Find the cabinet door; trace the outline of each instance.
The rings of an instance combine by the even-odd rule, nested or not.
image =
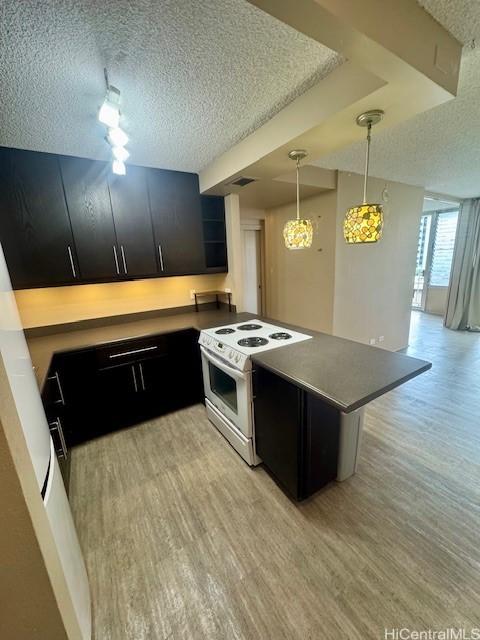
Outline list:
[[[96,396],[97,392],[95,376],[96,366],[95,352],[91,350],[82,350],[75,352],[67,352],[54,355],[43,391],[42,396],[47,415],[60,416],[66,442],[68,447],[95,437],[101,421],[97,409]]]
[[[120,272],[127,277],[138,277],[155,275],[158,271],[156,252],[154,243],[147,188],[146,176],[147,170],[142,167],[129,166],[126,175],[122,176],[111,174],[109,178],[110,193],[116,233],[120,254]]]
[[[120,257],[118,253],[107,178],[110,168],[106,163],[71,157],[61,156],[60,163],[68,208],[78,257],[80,271],[82,279],[87,281],[104,280],[114,280],[120,278]]]
[[[136,364],[124,364],[103,369],[99,369],[96,373],[96,403],[99,413],[98,433],[107,433],[123,427],[128,426],[140,421],[139,417],[140,406],[141,384]]]
[[[137,365],[139,374],[139,383],[142,394],[141,402],[144,419],[161,415],[176,408],[175,395],[175,390],[176,382],[172,377],[172,366],[173,364],[171,356],[167,354],[162,354],[160,356],[139,361]]]
[[[200,273],[205,272],[205,264],[202,223],[198,176],[194,174],[148,169],[148,185],[151,211],[156,245],[158,250],[160,262],[160,273],[164,275],[176,275]]]
[[[162,336],[168,340],[167,348],[154,357],[146,358],[138,361],[140,384],[145,398],[144,402],[149,405],[149,414],[154,417],[169,411],[177,410],[200,402],[204,399],[200,352],[198,344],[198,332],[190,329]]]
[[[14,288],[23,288],[74,283],[77,275],[76,260],[71,229],[64,197],[57,157],[53,155],[5,148],[0,148],[0,241],[3,247]]]
[[[340,411],[311,394],[306,394],[306,403],[304,441],[305,451],[303,475],[303,488],[305,497],[310,495],[337,477],[337,470],[340,423]]]
[[[254,383],[254,405],[256,450],[265,465],[290,495],[297,499],[303,498],[303,491],[300,472],[302,463],[301,435],[302,431],[302,390],[267,370],[255,364]]]

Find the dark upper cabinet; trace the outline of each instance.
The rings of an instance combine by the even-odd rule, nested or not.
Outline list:
[[[23,288],[74,283],[78,274],[74,245],[56,155],[4,148],[0,148],[0,237],[14,288]]]
[[[154,241],[147,188],[146,171],[143,167],[129,166],[125,176],[110,174],[109,181],[110,194],[118,246],[121,273],[126,277],[134,277],[149,276],[157,274],[159,269]]]
[[[155,242],[158,253],[160,265],[160,275],[185,275],[205,272],[205,261],[200,196],[199,191],[198,176],[193,174],[155,169],[147,169],[148,186]]]
[[[14,288],[20,288],[117,281],[128,279],[206,273],[226,270],[225,216],[222,197],[209,196],[201,199],[197,174],[147,168],[129,165],[125,176],[112,175],[110,163],[0,147],[0,236]]]
[[[121,258],[116,240],[108,183],[108,176],[111,165],[101,162],[71,157],[60,156],[60,164],[64,187],[77,253],[81,278],[86,281],[115,280],[121,277]]]

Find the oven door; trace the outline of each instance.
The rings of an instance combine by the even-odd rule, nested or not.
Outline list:
[[[204,382],[205,396],[242,434],[248,438],[252,437],[252,391],[251,372],[242,372],[230,366],[227,362],[208,351],[205,347],[201,346],[202,358],[202,366]]]

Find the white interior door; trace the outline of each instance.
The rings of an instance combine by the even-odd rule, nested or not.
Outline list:
[[[256,229],[243,229],[243,247],[244,251],[243,262],[243,266],[244,276],[243,280],[244,286],[244,311],[259,315],[262,312],[261,307],[261,253],[260,230]]]

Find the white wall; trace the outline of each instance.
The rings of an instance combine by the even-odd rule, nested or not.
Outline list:
[[[266,217],[266,213],[265,209],[255,208],[243,206],[240,202],[240,215],[242,221],[249,220],[264,220]]]
[[[342,227],[345,210],[361,201],[363,178],[356,174],[338,172],[338,206],[336,242],[334,311],[333,334],[366,343],[372,338],[384,337],[384,342],[378,345],[395,351],[407,346],[408,339],[419,224],[422,211],[424,190],[418,187],[375,179],[369,180],[368,200],[382,204],[382,191],[387,187],[389,201],[384,203],[385,218],[383,238],[376,244],[347,245],[344,240]]]

